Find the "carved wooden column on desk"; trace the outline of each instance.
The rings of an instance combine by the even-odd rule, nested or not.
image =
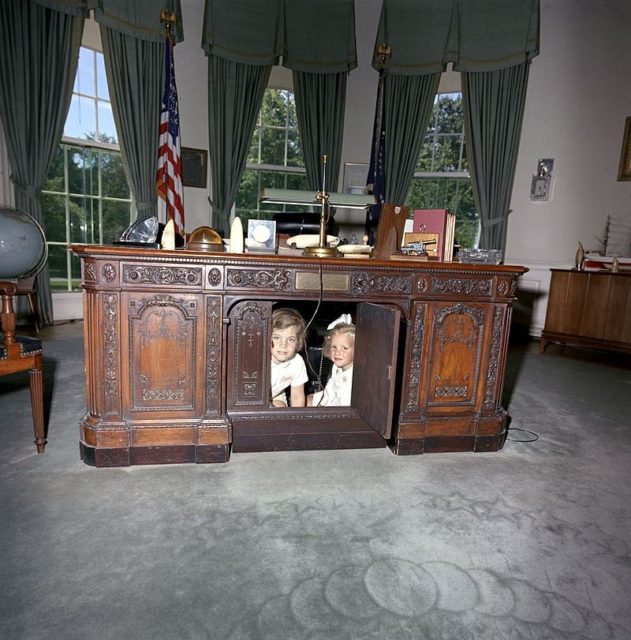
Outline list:
[[[405,369],[409,374],[404,378],[398,427],[391,445],[396,454],[410,454],[437,451],[496,450],[502,446],[505,433],[506,411],[500,406],[511,310],[510,303],[515,294],[514,278],[487,274],[470,275],[424,274],[417,278],[417,297],[424,300],[415,302],[410,319]]]
[[[113,260],[105,262],[85,257],[84,268],[87,401],[88,411],[81,423],[81,449],[83,461],[98,466],[121,466],[137,464],[226,461],[229,455],[230,430],[224,414],[222,371],[223,316],[221,295],[202,294],[205,275],[208,271],[208,288],[221,285],[221,276],[203,265],[167,264],[150,264]]]

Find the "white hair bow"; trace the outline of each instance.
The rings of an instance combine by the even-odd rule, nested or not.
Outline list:
[[[350,314],[343,314],[327,326],[327,330],[331,330],[338,325],[343,324],[352,324],[352,319]]]

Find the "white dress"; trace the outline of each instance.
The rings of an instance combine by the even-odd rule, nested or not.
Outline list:
[[[316,392],[313,396],[312,406],[351,406],[351,400],[353,369],[352,366],[345,371],[333,364],[331,375],[323,391]]]
[[[308,376],[303,358],[300,354],[296,354],[294,357],[287,361],[279,363],[271,362],[271,395],[273,400],[279,400],[286,404],[286,398],[284,392],[287,387],[304,385],[308,380]]]

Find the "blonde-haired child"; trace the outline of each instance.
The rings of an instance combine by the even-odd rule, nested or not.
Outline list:
[[[325,389],[309,396],[307,400],[308,406],[350,406],[351,400],[355,338],[355,327],[349,314],[344,314],[328,326],[329,331],[324,342],[323,352],[333,363],[331,375],[326,384]]]
[[[287,308],[279,308],[272,313],[271,358],[271,387],[272,407],[287,407],[286,389],[290,386],[290,407],[304,407],[306,402],[304,386],[308,379],[306,368],[303,358],[298,352],[304,348],[306,329],[305,322],[301,315],[293,309]]]

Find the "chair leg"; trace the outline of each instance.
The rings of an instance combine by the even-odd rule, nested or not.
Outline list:
[[[35,440],[34,441],[38,454],[43,453],[46,443],[45,437],[44,414],[43,389],[43,377],[41,368],[30,369],[30,387],[32,411]]]

